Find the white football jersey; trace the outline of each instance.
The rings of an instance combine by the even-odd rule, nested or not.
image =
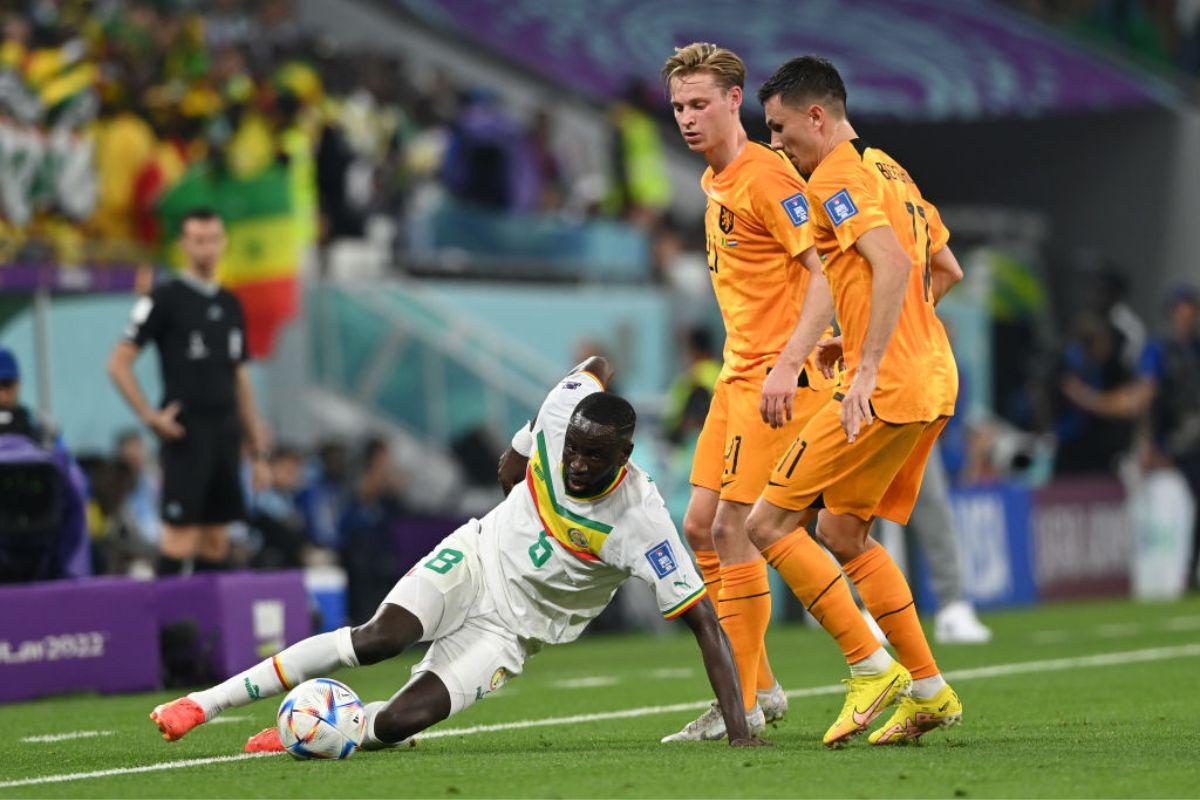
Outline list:
[[[588,499],[574,498],[567,493],[562,476],[562,454],[566,428],[578,401],[604,387],[588,372],[577,372],[567,377],[548,395],[539,412],[533,431],[534,444],[524,484],[515,487],[504,501],[481,520],[480,555],[489,590],[493,594],[501,617],[519,637],[541,643],[571,642],[607,606],[620,585],[634,574],[653,586],[661,613],[668,619],[679,615],[704,598],[705,588],[651,478],[630,461],[606,490]]]

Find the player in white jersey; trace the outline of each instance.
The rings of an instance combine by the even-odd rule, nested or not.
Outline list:
[[[367,748],[397,744],[476,702],[522,672],[526,658],[544,645],[573,641],[607,605],[622,582],[635,575],[653,586],[660,612],[667,618],[682,618],[694,633],[734,745],[760,744],[761,719],[748,719],[742,707],[736,668],[711,604],[701,602],[706,591],[651,479],[629,459],[636,416],[628,402],[602,390],[611,370],[605,359],[594,357],[580,365],[548,395],[534,422],[517,433],[499,468],[507,498],[480,520],[472,520],[451,534],[400,580],[368,623],[311,637],[212,688],[158,707],[151,715],[166,740],[175,740],[227,708],[276,694],[342,666],[374,664],[397,655],[417,641],[432,642],[424,659],[413,668],[413,677],[391,700],[367,704]],[[283,750],[274,726],[249,739],[247,751]]]

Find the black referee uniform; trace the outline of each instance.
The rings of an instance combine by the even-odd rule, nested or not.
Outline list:
[[[157,347],[164,389],[160,409],[176,401],[182,406],[177,420],[186,432],[181,439],[161,442],[162,485],[161,514],[165,523],[178,526],[225,524],[245,517],[245,504],[241,478],[242,425],[237,404],[237,367],[246,360],[245,321],[240,303],[231,292],[184,275],[162,284],[135,305],[126,338],[141,348],[152,341]]]

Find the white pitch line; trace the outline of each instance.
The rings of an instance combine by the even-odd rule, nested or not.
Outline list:
[[[691,677],[695,671],[690,668],[661,668],[653,670],[649,673],[650,677],[656,679],[683,679]]]
[[[240,722],[250,718],[247,716],[221,716],[212,720],[207,724],[224,724]]]
[[[40,735],[24,737],[18,741],[25,743],[50,743],[75,739],[100,737],[114,735],[117,731],[109,730],[84,730],[57,734]]]
[[[1165,624],[1165,628],[1172,631],[1187,631],[1200,629],[1200,616],[1184,616],[1182,617],[1176,617],[1168,619]]]
[[[1085,656],[1013,663],[958,670],[945,673],[950,680],[961,680],[1108,666],[1126,666],[1130,664],[1200,656],[1200,643],[1185,645],[1106,653]],[[419,735],[417,739],[431,739],[474,734],[627,718],[688,711],[707,707],[711,700],[691,702],[570,716],[518,721],[453,729],[436,730]],[[183,760],[90,772],[53,775],[0,782],[0,789],[51,783],[57,783],[239,761],[273,755],[260,753]],[[845,688],[839,684],[787,691],[788,698],[794,698],[841,693]]]
[[[1134,635],[1139,633],[1143,630],[1143,626],[1138,623],[1110,623],[1097,626],[1096,631],[1098,635],[1105,637],[1118,637]]]

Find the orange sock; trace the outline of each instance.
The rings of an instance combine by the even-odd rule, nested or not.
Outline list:
[[[859,612],[839,569],[833,561],[805,530],[799,529],[764,549],[763,554],[784,579],[798,599],[836,641],[850,664],[865,658],[878,649],[879,645]]]
[[[765,641],[760,652],[756,684],[756,688],[760,691],[770,689],[774,687],[776,683],[776,679],[768,661]]]
[[[707,591],[707,595],[713,604],[715,608],[721,584],[721,578],[719,558],[715,550],[696,550],[694,553],[696,562],[699,569]]]
[[[721,567],[721,586],[718,602],[718,617],[730,642],[741,683],[743,704],[747,711],[757,703],[756,695],[759,657],[763,649],[763,641],[770,617],[771,601],[765,561],[760,560]]]
[[[937,675],[938,669],[917,615],[910,587],[901,571],[885,548],[877,544],[875,546],[846,563],[844,567],[847,576],[855,585],[864,604],[896,650],[899,660],[911,673],[915,680]]]

